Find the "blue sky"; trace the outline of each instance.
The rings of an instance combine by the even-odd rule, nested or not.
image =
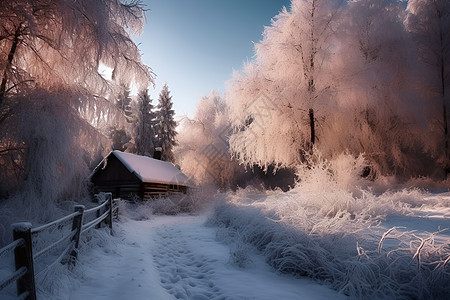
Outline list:
[[[141,36],[135,38],[143,55],[143,60],[146,65],[150,66],[156,75],[156,88],[150,92],[155,104],[163,84],[167,82],[172,95],[177,117],[181,117],[185,114],[192,117],[195,111],[196,104],[201,97],[209,94],[212,88],[222,93],[225,89],[225,81],[231,78],[233,69],[240,70],[244,62],[251,59],[253,55],[253,42],[257,42],[261,39],[264,26],[270,25],[271,18],[278,14],[282,7],[291,5],[289,0],[145,0],[144,2],[149,10],[147,14],[147,23]]]

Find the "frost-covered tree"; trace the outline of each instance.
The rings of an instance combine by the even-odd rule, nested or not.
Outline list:
[[[129,142],[131,141],[131,137],[128,135],[127,131],[123,128],[119,128],[111,127],[110,130],[109,137],[111,141],[111,146],[112,150],[114,150],[125,151],[130,152],[130,146]]]
[[[174,151],[176,155],[177,162],[185,174],[189,175],[198,185],[212,183],[221,188],[229,188],[234,182],[237,176],[237,170],[242,170],[238,165],[236,161],[233,161],[229,153],[228,136],[231,132],[231,128],[228,119],[226,103],[217,92],[212,91],[209,96],[201,98],[197,105],[197,109],[193,118],[185,118],[182,123],[177,146]]]
[[[132,139],[134,129],[133,125],[137,116],[133,116],[133,100],[130,94],[130,89],[127,84],[121,83],[119,92],[116,97],[111,100],[115,103],[116,113],[115,112],[116,118],[112,119],[108,122],[108,130],[107,132],[112,144],[111,147],[113,150],[117,150],[130,152],[134,152],[135,147],[134,142]]]
[[[287,166],[301,162],[305,153],[310,152],[318,141],[318,132],[326,115],[326,110],[331,110],[333,104],[331,96],[334,89],[334,81],[328,74],[327,65],[333,54],[332,40],[335,34],[334,29],[339,18],[341,1],[319,0],[294,0],[289,11],[285,8],[274,19],[271,26],[265,28],[262,41],[255,45],[256,58],[246,66],[243,73],[236,73],[230,83],[227,97],[232,101],[231,110],[232,121],[235,131],[230,139],[231,150],[240,161],[251,166],[256,165],[266,169],[270,165]]]
[[[144,10],[139,1],[122,2],[115,0],[98,1],[82,0],[69,1],[31,0],[13,1],[0,1],[0,183],[0,195],[10,197],[8,203],[19,208],[14,212],[6,207],[0,228],[8,228],[8,224],[15,218],[34,220],[38,222],[48,220],[55,204],[70,198],[79,201],[87,186],[81,178],[86,179],[92,164],[102,156],[110,143],[106,137],[106,122],[117,115],[117,108],[105,98],[117,92],[118,82],[134,82],[138,86],[144,87],[153,80],[149,68],[142,64],[139,51],[130,36],[141,31],[144,19]],[[101,62],[113,69],[113,81],[106,80],[98,71]],[[96,124],[104,128],[101,133],[95,128]],[[30,210],[20,209],[28,206]],[[36,214],[39,210],[46,213]]]
[[[292,38],[290,46],[297,52],[301,63],[299,72],[301,72],[303,77],[301,84],[305,99],[303,100],[308,114],[310,134],[309,142],[311,147],[315,144],[316,138],[316,133],[315,104],[323,97],[323,93],[331,88],[329,82],[319,82],[324,79],[322,66],[326,56],[332,54],[328,50],[330,46],[329,41],[333,33],[333,27],[338,9],[332,1],[320,0],[311,0],[307,1],[297,1],[292,3],[292,14],[296,16],[289,21],[289,33]]]
[[[130,33],[139,33],[143,25],[144,11],[139,1],[133,1],[125,3],[115,0],[100,1],[80,0],[74,1],[28,0],[0,1],[0,71],[1,80],[0,89],[0,107],[6,95],[22,91],[27,87],[36,85],[46,89],[74,86],[99,93],[111,86],[98,72],[100,62],[113,68],[113,78],[119,82],[134,80],[138,85],[142,83],[146,84],[151,76],[149,69],[141,63],[139,50],[130,37]]]
[[[429,102],[428,106],[433,108],[432,116],[435,121],[431,131],[438,132],[440,142],[436,145],[428,145],[433,151],[444,168],[447,175],[450,173],[450,151],[449,147],[450,139],[449,135],[450,93],[450,2],[446,0],[410,0],[407,7],[408,15],[405,23],[407,28],[411,33],[419,51],[420,55],[420,59],[426,66],[422,86],[423,95]]]
[[[37,1],[21,0],[17,1],[0,1],[0,82],[0,121],[11,115],[7,96],[24,95],[36,87],[53,91],[62,88],[76,90],[81,96],[66,98],[75,109],[94,126],[99,126],[106,135],[108,119],[123,123],[111,104],[103,95],[116,94],[118,85],[113,82],[128,82],[133,81],[139,86],[145,86],[153,80],[149,68],[142,64],[140,54],[130,35],[141,32],[144,18],[144,10],[139,1],[131,1],[124,3],[115,0],[101,1],[54,1],[42,0]],[[98,71],[101,62],[113,69],[113,81],[106,80]]]
[[[173,104],[168,85],[165,83],[159,95],[159,101],[157,107],[158,110],[156,116],[157,146],[162,147],[162,160],[173,162],[174,160],[173,152],[173,148],[176,144],[176,138],[177,134],[176,129],[177,124],[174,118],[175,112],[172,108]]]
[[[0,46],[0,121],[11,115],[10,100],[13,96],[26,94],[37,87],[51,91],[62,89],[76,91],[80,97],[66,97],[65,101],[70,101],[69,105],[75,108],[83,118],[107,136],[112,121],[123,127],[126,121],[112,103],[105,98],[109,95],[117,94],[121,86],[115,82],[134,82],[139,86],[145,86],[153,80],[149,68],[142,64],[139,50],[131,39],[131,34],[139,33],[143,27],[144,10],[139,1],[120,2],[115,0],[101,1],[56,1],[38,0],[0,1]],[[113,81],[106,80],[98,71],[101,62],[113,69]]]
[[[430,81],[435,85],[442,82],[424,75],[417,59],[418,54],[405,27],[406,10],[403,2],[383,0],[335,1],[293,0],[290,10],[285,9],[273,19],[271,26],[265,28],[262,41],[255,44],[255,58],[245,65],[242,72],[235,72],[227,87],[227,98],[230,102],[230,119],[234,129],[230,139],[230,149],[235,158],[248,166],[256,165],[266,170],[272,167],[294,166],[306,162],[311,165],[311,149],[316,149],[320,158],[330,159],[346,152],[358,158],[361,152],[379,174],[394,174],[406,176],[435,175],[438,138],[428,132],[433,126],[424,112],[432,109],[421,85]]]
[[[422,173],[424,165],[430,164],[423,154],[422,137],[425,133],[421,125],[425,121],[413,108],[424,105],[416,90],[417,72],[416,54],[403,26],[404,8],[401,3],[391,1],[371,0],[350,2],[342,16],[342,21],[337,29],[339,33],[339,44],[335,51],[337,59],[331,62],[330,69],[339,87],[335,96],[338,109],[326,123],[327,129],[324,133],[326,137],[327,145],[320,148],[327,157],[346,151],[356,156],[362,152],[380,172],[402,174],[414,172]],[[409,162],[421,156],[422,164]],[[408,135],[403,133],[408,127]]]
[[[135,136],[136,152],[138,155],[142,155],[152,157],[153,155],[155,146],[154,145],[155,139],[156,119],[155,108],[149,95],[147,90],[142,90],[138,95],[137,99],[135,127]]]
[[[0,221],[0,236],[9,236],[3,232],[11,222],[26,219],[35,222],[41,222],[53,219],[58,212],[55,205],[67,200],[81,201],[85,194],[87,186],[86,180],[92,164],[102,156],[101,149],[108,144],[108,139],[84,120],[80,118],[77,112],[66,101],[68,97],[78,97],[78,94],[70,94],[66,91],[62,93],[49,93],[45,90],[36,90],[29,94],[14,98],[9,104],[15,113],[14,117],[7,118],[1,125],[0,136],[0,147],[1,151],[0,162],[1,193],[7,200],[2,199],[2,217]]]
[[[132,103],[131,92],[129,86],[123,83],[121,85],[121,90],[116,99],[115,103],[118,109],[122,112],[129,123],[132,122],[132,113],[133,115],[132,108]]]

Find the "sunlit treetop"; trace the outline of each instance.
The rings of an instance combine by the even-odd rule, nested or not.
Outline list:
[[[104,92],[110,85],[98,72],[99,63],[103,63],[113,69],[113,79],[118,82],[134,82],[140,89],[153,82],[151,70],[141,62],[139,50],[131,39],[131,35],[140,33],[143,26],[145,10],[139,1],[130,1],[123,3],[117,0],[92,1],[88,0],[66,1],[41,0],[37,1],[24,0],[16,1],[0,1],[0,73],[2,81],[1,99],[7,92],[14,93],[22,91],[28,86],[37,86],[47,89],[59,89],[63,87],[76,87],[96,93]]]

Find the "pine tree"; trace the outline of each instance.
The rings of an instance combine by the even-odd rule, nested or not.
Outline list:
[[[129,136],[124,128],[120,128],[120,129],[113,127],[111,127],[109,135],[109,137],[111,141],[111,147],[113,150],[126,151],[129,147],[129,143],[131,139],[131,137]]]
[[[172,153],[173,148],[176,144],[176,140],[175,140],[177,133],[175,129],[177,124],[174,120],[175,111],[171,108],[173,107],[172,99],[167,83],[163,87],[163,88],[159,96],[159,103],[157,107],[159,110],[157,114],[157,123],[156,121],[157,129],[157,136],[158,146],[162,147],[162,155],[161,159],[164,160],[174,162],[173,151]]]
[[[132,99],[130,95],[130,90],[129,85],[121,83],[121,91],[116,100],[116,105],[120,111],[122,111],[125,116],[125,117],[129,123],[132,122],[132,109],[131,102],[132,104]]]
[[[154,111],[155,107],[152,103],[152,100],[148,94],[148,90],[144,90],[139,93],[137,100],[136,118],[135,127],[135,134],[136,154],[141,155],[149,156],[153,156],[155,146],[154,143],[155,143],[156,115]]]
[[[116,120],[109,126],[109,130],[108,134],[111,141],[111,146],[113,150],[126,151],[131,152],[135,152],[134,146],[132,140],[131,133],[133,129],[131,123],[133,123],[132,100],[130,94],[130,90],[129,85],[122,83],[120,85],[121,89],[119,94],[113,100],[119,112],[119,114],[123,116],[127,123],[121,123]]]

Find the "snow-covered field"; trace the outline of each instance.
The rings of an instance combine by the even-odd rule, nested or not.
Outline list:
[[[114,224],[115,236],[110,236],[107,229],[95,230],[83,239],[77,264],[70,272],[66,265],[60,265],[38,280],[38,299],[332,299],[356,298],[365,299],[446,299],[450,293],[450,230],[443,230],[450,227],[450,192],[443,192],[434,194],[416,189],[407,189],[379,194],[358,190],[350,192],[331,186],[327,189],[310,189],[300,185],[287,193],[278,191],[260,192],[250,189],[214,195],[215,206],[199,214],[154,215],[154,207],[147,205],[122,205],[121,220]],[[14,289],[0,295],[0,299],[12,299]]]
[[[264,262],[264,258],[256,253],[249,253],[252,259],[252,264],[243,269],[231,263],[229,247],[217,241],[214,228],[205,226],[206,214],[199,215],[155,216],[148,220],[137,221],[130,219],[118,224],[115,237],[104,241],[102,245],[84,250],[80,255],[80,259],[72,274],[59,282],[60,286],[52,290],[53,294],[40,290],[40,299],[177,299],[296,299],[300,297],[306,299],[339,299],[344,297],[329,288],[304,278],[297,279],[290,276],[277,274]]]
[[[260,193],[242,190],[235,194],[224,195],[222,201],[215,210],[211,219],[213,224],[219,227],[218,236],[235,247],[240,254],[241,260],[245,260],[245,252],[238,248],[250,244],[264,255],[268,264],[279,272],[312,278],[324,283],[343,294],[362,299],[448,299],[450,292],[450,230],[450,193],[433,194],[416,189],[405,189],[394,192],[387,192],[378,195],[362,190],[350,192],[332,186],[321,189],[309,189],[300,185],[287,193],[273,192]]]

